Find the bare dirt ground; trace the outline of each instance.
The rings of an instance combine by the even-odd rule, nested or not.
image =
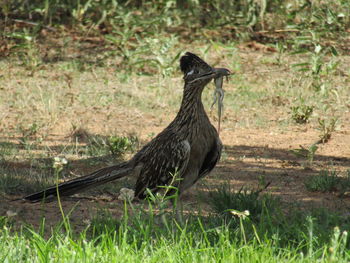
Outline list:
[[[231,189],[238,190],[242,187],[257,188],[263,181],[272,183],[265,191],[281,198],[286,205],[299,203],[301,208],[323,207],[347,215],[350,208],[350,194],[346,193],[340,196],[338,191],[328,193],[308,192],[304,184],[306,179],[317,174],[322,170],[336,170],[340,175],[345,177],[350,167],[350,112],[343,113],[341,126],[332,133],[331,139],[326,144],[320,144],[311,165],[305,158],[297,156],[290,151],[302,145],[306,148],[319,139],[319,132],[313,124],[282,126],[278,124],[280,113],[272,109],[269,114],[268,123],[263,127],[245,125],[244,127],[234,126],[234,119],[238,116],[229,111],[225,112],[225,118],[222,124],[221,138],[225,146],[224,154],[221,161],[212,173],[184,196],[185,208],[197,209],[204,205],[197,196],[197,191],[204,192],[224,184],[230,185]],[[112,215],[118,217],[123,214],[123,202],[117,199],[118,193],[90,194],[84,194],[64,199],[62,203],[66,215],[71,210],[70,220],[76,226],[84,227],[100,209],[108,209]],[[11,201],[20,197],[17,193],[1,197],[0,208],[0,216],[6,215],[14,218],[18,225],[25,224],[30,224],[37,228],[44,216],[49,227],[61,222],[61,214],[57,202],[45,203],[26,203],[20,200]],[[155,116],[151,114],[135,114],[135,112],[120,111],[119,118],[114,122],[115,128],[122,127],[122,132],[132,132],[139,131],[141,141],[149,141],[149,134],[155,134],[161,131],[171,120],[175,113],[165,116]],[[69,127],[65,127],[65,122],[55,125],[49,136],[45,138],[44,144],[51,146],[70,143]],[[106,123],[114,125],[103,113],[98,111],[94,112],[83,113],[87,119],[91,117],[94,124],[89,126],[89,131],[96,134],[104,132]],[[73,174],[83,174],[94,170],[100,167],[92,166],[86,167],[77,162],[70,167]],[[2,141],[10,140],[3,132]],[[25,162],[21,165],[25,167],[31,166]],[[16,163],[17,169],[21,169],[20,164]]]
[[[317,139],[317,133],[304,127],[295,127],[281,131],[274,126],[267,129],[237,129],[233,131],[223,130],[221,136],[225,146],[225,153],[223,159],[214,171],[196,187],[184,196],[185,207],[198,208],[201,204],[195,193],[197,190],[204,191],[225,184],[229,184],[231,189],[238,190],[242,187],[257,188],[262,177],[265,182],[272,182],[266,191],[279,197],[287,204],[300,203],[301,207],[324,207],[347,215],[350,208],[350,195],[339,196],[336,192],[332,193],[316,193],[307,191],[304,184],[305,180],[310,176],[316,175],[321,169],[335,169],[345,175],[346,170],[350,168],[350,131],[350,124],[333,134],[332,139],[326,144],[320,146],[311,168],[305,167],[304,160],[297,157],[289,151],[297,145],[310,145]],[[83,227],[100,209],[107,208],[113,216],[120,216],[123,212],[123,202],[117,199],[118,193],[114,195],[97,195],[91,196],[84,194],[74,197],[64,199],[62,203],[66,213],[72,210],[70,218],[75,225]],[[0,203],[0,215],[5,215],[11,211],[16,213],[16,221],[30,224],[39,227],[41,217],[45,217],[47,225],[56,225],[61,219],[61,215],[57,201],[43,204],[39,203],[32,204],[21,201],[12,201],[8,200],[19,196],[8,196]],[[94,169],[90,167],[86,170]]]

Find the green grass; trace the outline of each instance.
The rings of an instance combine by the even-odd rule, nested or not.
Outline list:
[[[341,195],[348,191],[349,191],[350,185],[350,170],[347,170],[345,176],[341,176],[340,173],[335,170],[321,170],[318,175],[312,176],[308,178],[305,182],[305,186],[308,191],[317,192],[327,192],[340,191]]]
[[[0,218],[0,257],[3,262],[70,262],[109,262],[118,259],[127,262],[238,262],[346,262],[350,259],[349,248],[346,229],[350,226],[345,218],[325,210],[316,210],[312,212],[304,212],[298,209],[291,209],[288,215],[282,212],[282,203],[275,200],[272,207],[268,205],[263,205],[264,213],[259,209],[254,209],[258,201],[258,195],[245,192],[222,192],[216,192],[222,199],[239,200],[246,199],[244,208],[251,211],[250,215],[245,218],[233,215],[229,216],[215,213],[206,216],[196,215],[186,216],[186,222],[181,224],[176,221],[173,213],[158,214],[143,205],[126,205],[123,218],[114,218],[107,212],[99,211],[84,230],[78,232],[74,231],[74,225],[65,224],[61,223],[51,230],[45,230],[44,221],[39,231],[24,227],[19,231],[12,231],[11,226],[11,219]],[[260,204],[267,204],[271,198],[262,197]],[[236,208],[241,207],[231,204],[229,208]]]
[[[330,192],[336,190],[337,187],[340,182],[340,177],[338,177],[338,175],[336,171],[332,171],[324,170],[319,173],[319,175],[313,176],[308,179],[305,183],[306,190],[313,191]]]
[[[214,211],[220,214],[223,214],[229,217],[232,217],[232,209],[242,211],[249,209],[250,219],[254,221],[259,219],[265,211],[272,212],[279,204],[279,199],[272,196],[265,194],[261,196],[261,190],[253,190],[241,188],[238,192],[233,192],[228,186],[224,186],[214,191],[210,192],[208,199],[209,204],[213,207]]]

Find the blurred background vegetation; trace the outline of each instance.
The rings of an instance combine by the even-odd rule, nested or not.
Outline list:
[[[109,57],[118,58],[116,65],[118,68],[152,74],[160,71],[163,75],[172,72],[172,64],[177,58],[174,53],[168,59],[169,51],[181,42],[190,43],[195,41],[228,43],[234,41],[253,41],[262,42],[277,46],[277,49],[287,49],[298,52],[304,52],[309,49],[314,49],[319,42],[324,46],[336,46],[341,50],[349,50],[345,36],[349,34],[350,18],[350,0],[326,0],[322,1],[300,0],[230,0],[156,0],[150,1],[116,0],[0,0],[0,57],[12,55],[19,56],[23,64],[32,68],[44,63],[62,60],[78,50],[77,56],[94,55],[89,59],[103,64],[103,58]],[[78,49],[72,42],[81,44]]]

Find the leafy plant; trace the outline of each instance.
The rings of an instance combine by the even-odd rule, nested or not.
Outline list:
[[[293,64],[292,67],[297,69],[298,71],[305,72],[305,77],[311,80],[308,87],[312,87],[313,91],[320,92],[324,94],[326,93],[327,85],[329,81],[329,77],[330,73],[334,73],[337,69],[339,62],[337,58],[338,54],[337,50],[334,46],[330,46],[324,47],[321,43],[320,37],[318,33],[314,31],[309,31],[306,36],[301,36],[296,38],[295,41],[298,45],[294,49],[296,54],[301,53],[301,54],[305,53],[307,54],[307,58],[304,62]]]
[[[330,171],[328,170],[324,170],[319,173],[320,174],[315,176],[309,177],[305,183],[305,186],[308,191],[313,191],[313,192],[317,191],[324,192],[330,192],[336,189],[337,184],[338,185],[340,178],[339,180],[338,174],[335,170]]]
[[[308,122],[313,112],[314,108],[314,106],[302,105],[298,106],[295,106],[291,107],[292,114],[292,118],[296,123],[300,124],[304,124]]]
[[[331,120],[329,121],[319,118],[318,120],[319,126],[319,130],[321,131],[319,143],[326,143],[330,140],[331,136],[335,129],[337,122],[338,119],[336,118],[331,118]]]
[[[131,151],[135,149],[135,147],[138,143],[138,139],[136,136],[124,137],[113,136],[108,139],[108,144],[107,142],[110,152],[114,155],[120,155],[128,151]]]
[[[6,38],[11,39],[15,41],[15,43],[12,49],[18,56],[23,64],[27,69],[31,71],[31,74],[33,74],[34,70],[42,63],[40,53],[38,49],[36,37],[39,31],[39,27],[34,27],[33,31],[25,28],[23,30],[15,32],[11,32],[5,33]]]
[[[294,154],[295,156],[300,157],[307,159],[308,165],[312,165],[314,158],[316,152],[318,148],[317,143],[311,145],[307,148],[306,148],[300,145],[300,148],[298,149],[294,149],[290,151],[290,152]]]

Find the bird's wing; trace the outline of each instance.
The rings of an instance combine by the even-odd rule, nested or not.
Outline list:
[[[143,152],[143,157],[141,161],[143,164],[140,174],[135,187],[135,196],[141,198],[145,198],[145,190],[147,188],[154,192],[160,189],[159,186],[171,185],[175,186],[179,183],[186,168],[189,160],[191,148],[189,142],[186,140],[178,140],[173,138],[173,140],[164,140],[160,148],[156,147],[149,146],[147,151]]]
[[[222,147],[222,143],[219,137],[217,139],[213,145],[210,150],[207,154],[204,160],[201,168],[199,172],[198,178],[195,180],[197,181],[207,175],[215,166],[220,159],[221,155]]]

